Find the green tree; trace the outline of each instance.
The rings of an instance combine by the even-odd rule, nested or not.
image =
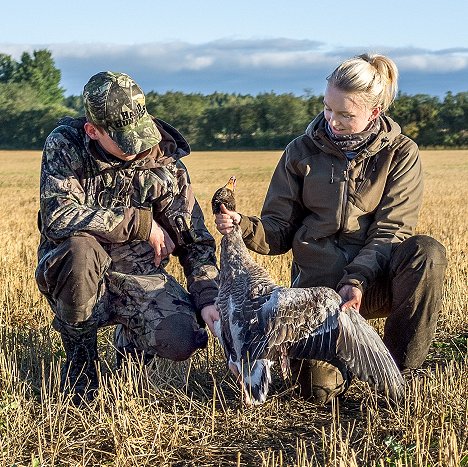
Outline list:
[[[443,144],[449,146],[468,146],[468,92],[464,92],[454,95],[450,92],[448,92],[445,97],[440,109],[441,131],[443,138]]]
[[[209,98],[200,94],[185,94],[181,92],[168,92],[164,94],[160,94],[153,92],[146,93],[146,105],[149,113],[154,116],[168,122],[179,130],[187,139],[191,145],[198,145],[198,131],[200,118],[209,104]]]
[[[315,96],[310,94],[309,94],[305,96],[306,98],[306,103],[308,119],[311,120],[322,111],[323,111],[324,106],[323,104],[323,100],[324,96],[322,95]]]
[[[17,62],[13,60],[11,56],[4,54],[0,54],[0,83],[8,83],[13,82],[16,74],[17,66],[18,66]]]
[[[439,116],[440,102],[437,97],[424,94],[418,94],[411,96],[403,94],[399,94],[389,112],[390,116],[396,120],[400,125],[404,134],[416,140],[417,143],[423,146],[437,145],[441,143],[440,132],[440,121]]]
[[[201,148],[208,149],[239,149],[249,147],[254,147],[253,136],[256,130],[256,110],[254,104],[254,98],[249,95],[240,95],[215,93],[209,96],[211,106],[206,108],[200,119],[198,138]]]
[[[38,97],[43,104],[59,104],[63,103],[64,95],[64,90],[60,86],[61,74],[60,70],[56,68],[50,51],[46,50],[38,50],[33,52],[32,57],[29,53],[24,52],[21,57],[21,62],[18,64],[14,81],[28,84],[34,88],[37,92]]]
[[[6,149],[41,149],[45,139],[50,132],[55,127],[58,120],[66,114],[73,115],[77,114],[72,110],[65,107],[61,104],[47,105],[42,103],[37,91],[30,84],[16,83],[0,83],[0,147]]]
[[[77,114],[82,115],[84,115],[84,108],[83,99],[82,95],[72,95],[65,97],[65,98],[63,102],[66,107],[74,110]]]
[[[257,145],[263,148],[274,148],[283,147],[294,138],[304,132],[309,121],[307,100],[290,94],[286,94],[265,93],[257,96],[256,103],[258,109],[257,114],[259,132],[257,140]]]
[[[20,63],[13,60],[11,56],[4,54],[0,54],[0,148],[40,148],[49,132],[54,128],[58,119],[67,114],[75,115],[77,112],[64,106],[64,94],[60,84],[61,72],[56,68],[50,50],[37,50],[30,54],[26,52],[22,54]]]

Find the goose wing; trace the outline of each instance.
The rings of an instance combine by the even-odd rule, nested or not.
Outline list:
[[[260,358],[268,356],[277,351],[281,347],[289,348],[314,334],[318,328],[326,322],[330,310],[338,310],[339,296],[331,289],[322,287],[312,288],[287,288],[279,287],[270,294],[268,301],[263,303],[252,322],[252,328],[255,332],[256,340],[251,342],[250,352],[253,358]]]
[[[329,361],[337,359],[344,363],[351,372],[360,379],[375,385],[379,391],[387,391],[394,400],[401,395],[403,388],[403,381],[400,373],[388,350],[374,328],[355,310],[340,311],[341,297],[332,289],[321,287],[313,288],[280,288],[272,292],[270,299],[264,303],[257,317],[258,321],[257,330],[248,350],[252,358],[271,358],[272,354],[281,353],[281,348],[286,348],[289,358],[310,359],[319,359]]]

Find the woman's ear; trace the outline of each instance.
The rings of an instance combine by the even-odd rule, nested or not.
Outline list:
[[[86,122],[84,125],[84,129],[86,133],[91,139],[96,140],[98,139],[99,135],[99,131],[97,127],[91,123],[90,122]]]
[[[375,120],[379,116],[381,112],[381,108],[380,107],[376,107],[372,109],[371,115],[369,119],[370,121]]]

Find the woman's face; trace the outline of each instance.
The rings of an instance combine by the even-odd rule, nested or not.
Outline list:
[[[380,108],[368,108],[362,99],[358,94],[346,92],[329,85],[326,90],[324,98],[324,115],[333,133],[337,135],[346,135],[359,133],[365,130],[371,121],[378,117],[380,113]]]

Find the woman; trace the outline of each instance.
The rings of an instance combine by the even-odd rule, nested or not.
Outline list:
[[[250,217],[225,209],[216,216],[217,229],[223,234],[230,232],[234,223],[240,224],[244,240],[248,248],[258,253],[272,255],[282,254],[293,249],[292,287],[327,286],[336,289],[343,299],[342,308],[355,307],[367,319],[385,316],[384,340],[401,371],[419,368],[427,355],[441,305],[442,287],[446,265],[445,248],[431,237],[414,234],[423,194],[422,171],[418,148],[415,142],[402,134],[399,125],[384,114],[394,100],[397,88],[398,70],[393,61],[386,56],[364,54],[342,62],[327,79],[323,111],[308,126],[305,133],[288,144],[273,174],[260,217]],[[318,361],[292,362],[293,377],[297,377],[303,396],[325,404],[344,391],[348,384],[348,376],[335,365]]]

